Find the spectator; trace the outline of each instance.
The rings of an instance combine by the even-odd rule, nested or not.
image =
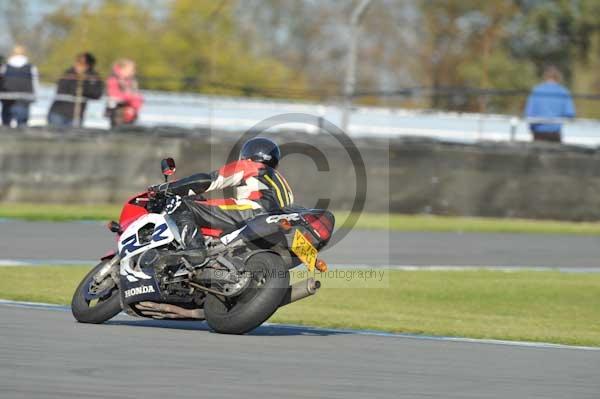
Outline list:
[[[2,77],[2,124],[9,127],[14,119],[19,127],[26,126],[29,118],[29,109],[30,105],[35,99],[35,95],[38,85],[38,72],[36,67],[30,63],[26,55],[26,51],[24,47],[18,45],[14,47],[11,55],[6,62],[0,69],[0,74]]]
[[[5,62],[5,58],[4,55],[0,54],[0,101],[4,99],[3,95],[3,75],[2,70],[3,72]]]
[[[138,90],[138,84],[135,76],[136,72],[136,66],[133,60],[126,59],[122,59],[115,62],[111,76],[107,80],[106,84],[107,88],[108,101],[106,111],[106,116],[110,119],[111,127],[127,124],[133,124],[137,119],[144,99]]]
[[[534,87],[528,98],[525,111],[525,117],[540,119],[571,118],[575,116],[575,107],[569,90],[560,84],[562,77],[560,71],[554,66],[550,66],[545,69],[544,76],[544,82]],[[562,138],[561,133],[562,124],[558,123],[545,123],[542,121],[537,121],[530,124],[530,129],[533,135],[534,141],[540,141],[561,142]]]
[[[95,70],[96,58],[90,53],[86,52],[77,55],[73,66],[67,69],[57,83],[57,94],[53,103],[50,108],[48,116],[48,124],[55,127],[61,127],[82,126],[84,115],[88,99],[99,99],[103,93],[103,81]]]
[[[0,69],[3,69],[5,63],[5,59],[4,55],[0,54]],[[0,72],[0,99],[2,99],[2,95],[1,90],[3,82],[3,76]]]

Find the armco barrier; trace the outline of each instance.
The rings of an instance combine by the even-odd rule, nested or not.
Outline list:
[[[357,139],[355,141],[366,163],[368,195],[365,209],[378,212],[423,213],[454,215],[594,220],[600,219],[600,156],[596,150],[546,144],[524,143],[481,143],[474,145],[445,143],[433,140],[408,138],[396,139]],[[0,201],[18,202],[93,203],[120,202],[132,194],[160,181],[159,160],[166,156],[175,157],[178,167],[178,176],[214,169],[224,162],[241,133],[196,131],[163,128],[149,130],[137,128],[112,132],[88,130],[76,130],[66,133],[37,128],[21,131],[0,128]],[[351,209],[355,196],[356,178],[352,163],[344,149],[327,134],[315,135],[288,132],[277,134],[277,141],[309,144],[326,155],[329,171],[319,171],[313,161],[302,155],[288,155],[282,163],[282,169],[295,191],[298,203],[312,207],[318,198],[329,199],[334,209]]]

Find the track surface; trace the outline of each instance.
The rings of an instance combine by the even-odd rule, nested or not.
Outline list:
[[[17,308],[0,305],[0,398],[167,398],[236,398],[243,397],[278,398],[439,398],[598,398],[600,391],[600,352],[571,349],[548,349],[423,340],[393,337],[364,336],[342,333],[315,333],[298,328],[262,327],[249,336],[225,336],[207,332],[204,323],[140,321],[122,317],[109,325],[86,325],[75,323],[68,312]]]
[[[484,234],[389,232],[357,230],[349,233],[344,240],[324,253],[324,257],[330,264],[402,265],[495,266],[522,266],[579,268],[600,267],[598,246],[600,238],[592,236],[511,234]],[[94,260],[115,246],[114,236],[102,224],[89,222],[55,223],[11,221],[1,221],[0,226],[0,259],[37,259]]]

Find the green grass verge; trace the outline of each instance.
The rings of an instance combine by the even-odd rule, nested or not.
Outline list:
[[[567,344],[600,346],[600,274],[588,274],[549,272],[504,272],[479,270],[475,271],[388,271],[382,283],[374,281],[366,285],[359,281],[348,282],[343,278],[320,276],[324,286],[317,295],[287,306],[279,310],[270,321],[328,327],[368,329],[407,333],[550,342]],[[0,298],[8,299],[68,304],[74,289],[89,267],[0,267]]]
[[[363,229],[369,229],[405,231],[462,232],[494,232],[517,233],[565,234],[600,235],[600,223],[585,223],[542,220],[510,219],[457,217],[418,215],[383,214],[366,213],[360,216],[355,227]],[[120,211],[120,206],[112,205],[76,205],[0,203],[0,218],[13,218],[36,221],[42,220],[53,221],[86,220],[96,220],[105,221],[118,219]],[[339,227],[349,214],[343,212],[336,212]]]
[[[600,223],[592,222],[569,222],[549,220],[517,219],[488,218],[478,217],[464,217],[421,215],[384,214],[364,214],[358,219],[357,227],[364,229],[372,229],[402,231],[439,232],[461,232],[484,233],[519,233],[542,234],[566,234],[589,235],[600,235]],[[346,214],[341,213],[338,218],[343,221]]]
[[[114,205],[73,205],[51,204],[13,203],[0,203],[0,218],[12,218],[33,221],[61,221],[84,220],[94,220],[105,221],[118,219],[122,207]]]

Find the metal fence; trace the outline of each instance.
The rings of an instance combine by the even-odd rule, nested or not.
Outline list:
[[[143,91],[145,102],[137,124],[144,126],[200,127],[218,130],[244,130],[269,117],[289,113],[302,113],[314,115],[316,119],[324,118],[335,124],[341,124],[343,110],[340,102],[322,103],[208,95],[151,91]],[[484,140],[500,141],[515,140],[530,140],[529,123],[541,121],[526,120],[518,116],[480,113],[468,113],[415,110],[387,107],[354,106],[349,117],[349,134],[357,136],[392,137],[397,136],[413,136],[430,137],[448,141],[469,142]],[[591,119],[557,120],[564,123],[563,135],[564,143],[587,146],[600,146],[600,121]],[[45,126],[48,109],[55,98],[55,87],[51,85],[41,85],[31,109],[30,126]],[[104,117],[105,100],[89,101],[83,127],[109,129],[109,121]],[[318,126],[289,124],[281,127],[317,134]]]

